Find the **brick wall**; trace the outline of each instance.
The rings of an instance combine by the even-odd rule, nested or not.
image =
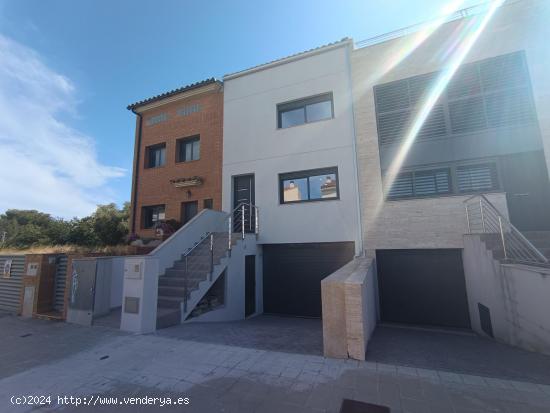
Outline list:
[[[223,117],[223,94],[221,87],[216,91],[210,91],[174,101],[144,111],[140,152],[140,158],[137,166],[139,170],[137,188],[135,232],[144,237],[154,237],[154,230],[142,228],[142,207],[153,205],[165,205],[166,219],[174,219],[181,222],[181,202],[198,201],[198,210],[203,209],[203,199],[213,199],[213,209],[221,210],[222,139]],[[176,163],[176,143],[178,139],[200,135],[200,160]],[[156,168],[145,168],[146,147],[162,143],[166,143],[166,161],[164,166]],[[176,188],[169,180],[188,177],[199,176],[203,179],[203,185],[185,188]],[[200,105],[200,111],[183,116],[177,113],[178,109],[196,104]],[[164,113],[169,117],[166,121],[151,125],[146,124],[148,118]],[[134,151],[134,175],[136,167],[135,163],[136,151]],[[136,122],[136,145],[138,124]]]

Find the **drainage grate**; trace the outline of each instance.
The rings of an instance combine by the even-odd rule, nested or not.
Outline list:
[[[390,413],[390,408],[386,406],[377,405],[348,399],[344,399],[340,409],[340,413]]]

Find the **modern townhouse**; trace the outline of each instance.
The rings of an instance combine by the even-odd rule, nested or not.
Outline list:
[[[471,288],[479,274],[465,280],[463,260],[464,235],[480,224],[498,226],[497,217],[491,222],[490,213],[496,210],[503,221],[507,219],[544,252],[550,245],[544,231],[550,230],[550,187],[548,174],[550,157],[550,88],[547,72],[550,55],[541,16],[548,15],[548,2],[533,0],[508,2],[491,12],[465,17],[434,27],[430,25],[388,40],[360,43],[352,55],[353,90],[364,238],[367,254],[377,260],[380,316],[382,321],[468,328],[479,325],[478,302]],[[498,238],[496,246],[502,250],[502,242]],[[477,37],[468,51],[469,41]]]
[[[510,0],[501,5],[491,3],[443,19],[357,43],[347,39],[224,76],[223,85],[211,79],[129,106],[138,114],[134,176],[132,228],[142,236],[152,236],[151,225],[171,217],[186,224],[147,257],[126,259],[124,290],[124,329],[145,331],[191,320],[210,321],[235,320],[262,313],[324,318],[326,354],[364,359],[366,341],[377,321],[394,323],[470,329],[525,348],[550,352],[547,295],[550,289],[547,257],[550,252],[550,85],[546,71],[550,60],[542,16],[550,14],[550,4],[542,0]]]
[[[223,207],[224,211],[239,210],[241,203],[257,205],[260,215],[260,227],[257,242],[263,265],[263,293],[263,312],[270,313],[319,317],[321,313],[321,295],[320,280],[362,252],[359,225],[357,180],[355,164],[354,133],[349,58],[353,45],[350,39],[345,40],[232,74],[224,76]],[[245,221],[251,211],[245,206]]]
[[[128,109],[136,114],[136,133],[132,195],[131,232],[145,238],[155,238],[155,224],[165,221],[173,220],[184,225],[203,208],[221,209],[221,174],[223,103],[223,85],[215,79],[208,79],[129,105]]]

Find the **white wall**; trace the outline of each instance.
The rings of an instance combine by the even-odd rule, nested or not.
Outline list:
[[[478,305],[480,303],[489,308],[494,336],[497,340],[532,351],[550,354],[550,299],[550,269],[521,265],[501,264],[492,258],[492,254],[485,246],[478,235],[465,235],[464,240],[464,248],[463,257],[470,316],[473,330],[483,335],[480,324]]]
[[[258,283],[262,278],[261,256],[259,256],[259,248],[254,235],[247,234],[244,241],[240,239],[232,246],[231,257],[227,262],[225,278],[225,296],[224,305],[219,308],[188,320],[190,322],[209,322],[232,321],[241,320],[245,319],[245,255],[256,255],[256,315],[263,312],[262,292],[261,287]]]
[[[414,200],[383,202],[381,173],[373,89],[375,85],[435,71],[440,69],[464,26],[464,21],[456,21],[444,25],[398,65],[392,66],[419,38],[414,34],[355,50],[352,55],[352,72],[359,175],[359,186],[361,193],[365,249],[396,248],[462,248],[462,235],[466,226],[463,203],[466,197],[456,196]],[[550,33],[550,2],[543,0],[526,0],[518,2],[509,1],[507,5],[499,9],[465,60],[466,63],[525,49],[547,162],[550,165],[550,85],[548,72],[550,65],[550,49],[547,44]],[[506,215],[505,193],[491,195],[491,201]]]
[[[351,108],[351,82],[348,63],[349,44],[345,43],[342,47],[235,78],[225,79],[224,94],[223,210],[232,210],[232,176],[251,173],[255,174],[255,203],[260,209],[260,232],[259,243],[269,243],[355,241],[357,247],[359,239],[354,145],[353,114]],[[279,204],[279,189],[278,174],[333,166],[338,166],[340,200],[284,205]],[[332,91],[334,102],[334,119],[277,130],[276,104],[323,93]]]

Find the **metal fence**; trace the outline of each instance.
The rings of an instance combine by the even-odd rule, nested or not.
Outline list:
[[[19,312],[20,306],[20,301],[22,286],[22,278],[24,273],[25,257],[24,255],[0,255],[0,310],[6,311],[11,313],[15,313]],[[8,277],[5,277],[3,271],[5,264],[11,260],[11,270]]]

